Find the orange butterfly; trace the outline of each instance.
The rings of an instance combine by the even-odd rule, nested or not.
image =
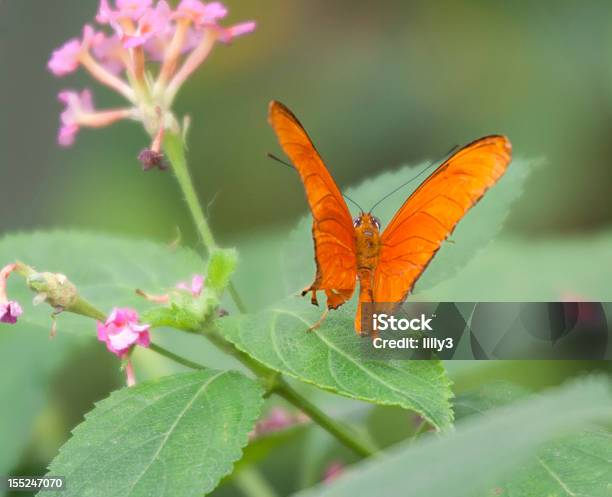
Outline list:
[[[316,291],[324,291],[327,297],[327,308],[321,318],[312,328],[318,327],[331,309],[336,309],[350,299],[354,292],[357,278],[360,284],[359,300],[354,329],[360,334],[362,304],[370,302],[399,303],[403,302],[443,242],[448,237],[465,214],[505,172],[511,160],[511,144],[505,136],[494,135],[481,138],[460,149],[434,171],[410,196],[395,215],[387,228],[380,234],[380,221],[371,213],[360,212],[359,216],[353,220],[340,191],[301,124],[289,109],[279,102],[271,101],[269,108],[269,120],[285,153],[289,156],[303,183],[313,218],[313,233],[317,271],[314,281],[301,295],[312,292],[311,303],[318,305]]]

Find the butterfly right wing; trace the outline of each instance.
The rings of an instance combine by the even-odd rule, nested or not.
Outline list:
[[[328,308],[335,309],[350,299],[355,289],[357,272],[356,267],[357,263],[355,239],[352,218],[341,193],[300,122],[286,106],[276,101],[271,101],[269,108],[268,119],[276,134],[280,144],[298,172],[304,186],[308,203],[313,217],[312,231],[315,249],[315,259],[317,270],[315,279],[311,286],[304,290],[303,294],[312,292],[312,302],[317,305],[316,292],[321,289],[326,292]]]

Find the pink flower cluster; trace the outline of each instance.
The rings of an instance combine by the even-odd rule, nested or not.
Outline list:
[[[139,323],[139,318],[138,314],[135,310],[127,308],[115,308],[108,317],[105,323],[98,322],[98,339],[106,344],[109,351],[121,358],[126,357],[132,347],[137,344],[146,347],[150,346],[150,335],[149,333],[150,325]]]
[[[4,267],[0,272],[0,323],[15,324],[17,321],[18,317],[22,315],[23,311],[18,302],[9,300],[6,293],[6,286],[9,275],[15,270],[16,266],[14,263]]]
[[[95,110],[90,92],[62,91],[58,96],[67,109],[62,113],[58,141],[63,146],[71,145],[81,127],[103,127],[125,118],[141,121],[151,136],[158,139],[164,128],[177,128],[178,124],[170,109],[175,96],[185,81],[205,60],[217,41],[228,43],[238,36],[252,32],[255,28],[255,22],[247,22],[223,28],[219,23],[228,13],[226,7],[218,2],[205,3],[199,0],[184,0],[174,9],[164,0],[116,0],[113,6],[109,0],[101,0],[96,19],[97,23],[108,30],[99,31],[89,25],[85,26],[81,37],[72,39],[53,52],[47,67],[55,76],[65,76],[83,67],[97,80],[122,95],[130,103],[128,107],[99,111]]]

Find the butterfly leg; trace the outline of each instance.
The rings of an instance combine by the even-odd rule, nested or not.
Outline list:
[[[323,323],[329,312],[329,308],[326,308],[319,320],[317,321],[307,329],[307,333],[315,330],[319,328],[322,323]]]
[[[301,296],[305,296],[308,292],[312,292],[311,299],[312,306],[313,305],[318,306],[318,300],[316,294],[317,290],[312,287],[314,286],[310,286],[301,292]]]

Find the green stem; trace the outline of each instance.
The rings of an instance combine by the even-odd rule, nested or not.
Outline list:
[[[292,388],[281,378],[278,382],[274,392],[295,406],[300,408],[304,412],[315,422],[322,427],[342,443],[356,453],[363,457],[369,457],[373,455],[377,452],[377,448],[367,440],[363,439],[353,430],[346,425],[338,422],[327,415],[307,399],[301,395]]]
[[[366,441],[360,439],[357,434],[345,426],[326,415],[307,399],[294,390],[284,381],[279,373],[272,370],[238,349],[214,330],[206,330],[203,334],[217,347],[236,358],[247,367],[262,380],[267,391],[278,394],[310,416],[312,420],[316,422],[345,445],[364,457],[370,456],[376,452],[376,448]],[[181,136],[175,133],[167,133],[164,142],[164,150],[172,165],[173,170],[195,223],[198,232],[209,254],[216,249],[217,245],[210,227],[198,199],[188,167],[185,152],[184,142]],[[236,290],[230,282],[228,289],[231,296],[240,312],[245,312],[245,307]]]
[[[171,360],[188,368],[197,370],[201,370],[206,369],[205,366],[199,364],[177,355],[170,351],[154,343],[150,343],[148,348],[153,351]]]
[[[233,478],[235,484],[242,492],[246,497],[275,497],[278,495],[258,470],[253,467],[247,467],[237,472],[237,473]]]
[[[182,191],[187,205],[195,224],[197,231],[209,254],[218,247],[211,229],[197,196],[187,164],[184,145],[182,137],[178,134],[172,133],[167,133],[164,142],[164,149],[166,154],[172,165],[173,172]],[[245,306],[232,283],[230,282],[228,289],[231,296],[240,312],[245,312]]]
[[[222,351],[234,357],[247,367],[262,380],[268,394],[273,393],[279,395],[290,403],[304,412],[314,421],[342,443],[362,457],[368,457],[377,452],[377,448],[347,426],[329,417],[316,406],[290,386],[282,377],[280,373],[272,370],[240,350],[233,344],[229,342],[214,329],[209,329],[202,332],[204,336]]]

